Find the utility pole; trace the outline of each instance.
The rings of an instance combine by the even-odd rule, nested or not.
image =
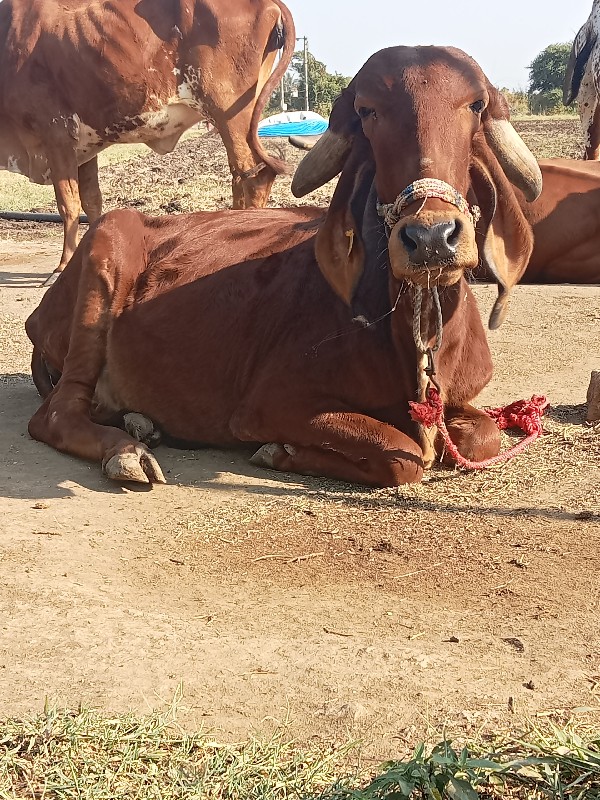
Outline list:
[[[305,110],[308,111],[309,109],[309,96],[308,73],[308,40],[306,36],[302,38],[304,38],[304,66],[305,88]]]
[[[308,111],[309,109],[309,94],[308,71],[308,40],[306,36],[302,37],[297,37],[296,41],[304,41],[304,69],[305,91],[305,110]]]

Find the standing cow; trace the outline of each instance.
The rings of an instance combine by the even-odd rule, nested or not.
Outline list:
[[[597,39],[600,29],[600,0],[594,0],[592,10],[588,19],[578,32],[573,43],[565,76],[563,98],[565,105],[569,105],[577,98],[584,137],[586,159],[600,160],[600,108],[599,104],[600,88],[600,44]]]
[[[64,245],[57,273],[63,269],[75,250],[81,205],[92,222],[101,215],[102,199],[98,182],[97,154],[114,143],[143,142],[160,155],[171,151],[185,130],[203,118],[213,122],[224,140],[233,177],[233,206],[239,208],[265,206],[275,177],[285,169],[282,162],[267,155],[258,140],[257,127],[264,106],[288,65],[296,43],[292,16],[281,0],[128,0],[4,0],[0,5],[0,167],[25,175],[33,182],[53,185],[64,228]],[[272,74],[276,53],[283,46],[282,58]]]

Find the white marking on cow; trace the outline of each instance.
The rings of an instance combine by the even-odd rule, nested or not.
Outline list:
[[[11,155],[7,156],[7,164],[6,168],[9,172],[17,174],[24,174],[19,166],[17,157]]]
[[[106,129],[102,133],[102,138],[112,143],[145,143],[158,154],[165,154],[172,151],[182,134],[186,130],[203,118],[202,105],[195,99],[187,81],[179,86],[177,96],[171,98],[160,107],[153,110],[144,112],[133,118],[125,117],[117,124]]]
[[[76,149],[78,162],[80,165],[94,156],[103,149],[104,145],[103,140],[96,130],[81,121],[79,125],[77,146]]]
[[[594,0],[593,7],[588,19],[577,35],[574,46],[579,53],[583,48],[586,41],[593,37],[596,41],[588,58],[578,94],[577,99],[586,148],[591,147],[591,130],[600,95],[600,0]]]

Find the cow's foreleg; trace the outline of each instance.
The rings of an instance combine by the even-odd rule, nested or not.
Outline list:
[[[81,202],[84,211],[90,224],[100,217],[102,213],[102,197],[99,185],[98,174],[98,160],[96,156],[93,159],[79,166],[78,173]]]
[[[461,455],[465,458],[472,461],[482,461],[495,456],[500,452],[500,432],[494,420],[481,410],[469,405],[459,408],[446,407],[445,412],[445,420],[449,435]],[[439,435],[436,441],[436,453],[449,465],[454,464],[452,458],[444,453],[444,447],[442,439]]]
[[[63,249],[59,265],[43,285],[51,285],[63,270],[75,251],[78,240],[79,217],[81,209],[81,204],[78,183],[78,170],[74,147],[57,147],[49,153],[49,160],[57,205],[59,214],[63,222],[64,235],[63,242]]]
[[[145,445],[118,428],[97,424],[93,419],[96,407],[94,399],[99,377],[105,368],[110,325],[113,319],[122,309],[136,279],[145,267],[143,232],[136,236],[139,219],[135,212],[119,211],[106,216],[97,229],[88,235],[80,250],[82,262],[76,305],[73,314],[72,333],[59,382],[30,421],[29,430],[31,436],[63,452],[101,463],[107,476],[115,480],[128,480],[146,483],[164,482],[164,477],[156,460]]]
[[[353,483],[377,487],[388,487],[421,481],[423,473],[422,450],[415,441],[397,429],[367,416],[355,413],[328,413],[316,416],[306,425],[290,425],[289,430],[293,432],[275,443],[271,442],[260,448],[252,459],[253,463],[273,469],[307,475],[327,477]],[[268,438],[263,436],[257,437],[256,432],[250,429],[238,432],[233,431],[247,440]]]

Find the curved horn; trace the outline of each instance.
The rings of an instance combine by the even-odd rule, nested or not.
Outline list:
[[[321,137],[300,163],[295,173],[291,187],[293,195],[299,198],[322,186],[341,172],[352,145],[352,139],[336,134],[329,129]]]
[[[542,190],[542,174],[536,159],[508,120],[498,119],[492,119],[487,124],[485,128],[486,139],[511,183],[522,191],[529,202],[538,198]]]

